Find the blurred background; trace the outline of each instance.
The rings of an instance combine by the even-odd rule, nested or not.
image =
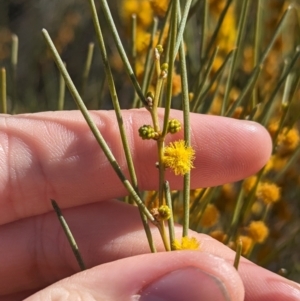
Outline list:
[[[6,0],[0,2],[0,67],[5,67],[7,71],[7,85],[8,99],[10,106],[13,98],[14,105],[13,112],[32,112],[57,109],[57,105],[59,81],[59,74],[51,56],[47,49],[41,32],[43,28],[47,29],[57,48],[67,66],[69,72],[76,86],[80,89],[85,61],[87,56],[88,47],[90,42],[95,42],[93,24],[90,16],[89,3],[85,0]],[[102,100],[107,96],[100,94],[101,86],[104,79],[100,54],[96,45],[87,89],[85,95],[85,102],[90,109],[95,109],[99,107],[101,102],[102,108],[111,108],[109,102]],[[18,62],[15,81],[11,63],[12,34],[17,34],[19,42]],[[118,70],[113,70],[117,72],[116,85],[120,93],[133,95],[130,83],[123,80],[118,80]],[[118,1],[108,1],[116,22],[119,26]],[[75,109],[76,107],[68,92],[66,92],[65,109]],[[107,42],[108,52],[115,51],[115,46],[103,27]],[[128,97],[124,97],[123,107],[128,106]],[[104,17],[100,15],[100,20]],[[12,107],[8,107],[9,112]]]
[[[59,75],[52,58],[47,49],[41,33],[42,28],[47,29],[57,48],[76,86],[80,90],[83,82],[82,77],[88,50],[89,42],[96,42],[89,7],[88,0],[6,0],[0,2],[0,67],[5,67],[7,75],[8,112],[32,112],[57,109]],[[141,4],[150,1],[120,0],[110,0],[109,5],[127,53],[130,53],[130,20],[128,16],[138,6],[140,12],[144,7],[146,11],[138,21],[143,26],[143,30],[150,31],[150,23],[154,14],[149,7]],[[96,45],[88,82],[84,95],[84,101],[89,109],[95,109],[99,108],[108,109],[112,108],[110,103],[107,89],[103,89],[104,77],[99,49]],[[134,95],[132,86],[127,76],[124,76],[124,71],[110,34],[106,30],[107,26],[103,26],[107,49],[111,58],[111,66],[114,72],[117,90],[120,96],[121,106],[126,109],[131,107]],[[263,38],[269,41],[283,8],[289,4],[298,5],[300,0],[287,1],[283,0],[262,0],[262,9],[267,26]],[[222,34],[226,45],[220,52],[224,54],[234,46],[231,42],[235,39],[236,31],[236,21],[228,19]],[[214,27],[226,0],[209,0],[211,14],[208,27]],[[13,34],[17,35],[19,40],[18,63],[15,71],[11,63],[12,38]],[[190,69],[198,68],[200,60],[194,50],[190,46],[189,51],[189,57],[193,58],[190,64]],[[75,109],[76,107],[68,92],[66,92],[64,109]],[[237,86],[242,86],[247,78],[247,71],[239,69]],[[199,47],[200,34],[193,32],[193,36],[186,36],[195,46]],[[281,60],[268,69],[275,69],[283,61],[283,55]],[[250,9],[251,14],[255,14],[255,3],[253,2]],[[202,21],[198,20],[196,25],[192,20],[189,28],[192,33],[192,26],[197,25]],[[252,18],[248,18],[249,28],[253,25]],[[219,65],[224,59],[224,55],[218,58]],[[103,17],[100,12],[99,19],[103,22]],[[239,11],[239,0],[235,8]],[[246,34],[253,35],[253,30]],[[269,72],[273,77],[273,70]]]

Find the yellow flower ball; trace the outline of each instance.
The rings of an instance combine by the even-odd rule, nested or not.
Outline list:
[[[170,0],[150,0],[150,4],[154,13],[155,14],[159,16],[159,17],[163,17],[167,11]]]
[[[200,245],[200,243],[195,239],[197,238],[191,237],[191,238],[186,236],[179,240],[174,240],[173,244],[173,248],[176,250],[198,250]]]
[[[200,221],[201,226],[206,227],[211,227],[216,224],[219,219],[220,214],[218,209],[217,209],[215,205],[211,204],[208,204],[205,209],[203,213],[202,217]]]
[[[256,197],[261,200],[266,204],[274,203],[278,201],[280,201],[279,200],[281,196],[281,190],[277,185],[273,183],[262,182],[258,185],[256,193]]]
[[[164,149],[163,164],[167,167],[171,168],[174,171],[175,175],[183,175],[187,173],[194,167],[193,165],[193,161],[195,157],[195,152],[192,147],[188,147],[185,145],[185,141],[181,140],[173,142],[172,142],[166,147]]]
[[[247,230],[249,235],[253,240],[253,241],[258,243],[262,243],[265,241],[269,234],[269,230],[268,228],[263,221],[252,221],[248,227]]]
[[[256,176],[253,176],[246,178],[243,183],[243,188],[246,194],[248,194],[253,188],[256,182],[257,178]]]
[[[224,243],[227,238],[227,233],[226,235],[223,231],[219,230],[214,230],[216,231],[211,231],[209,234],[211,237],[223,243]]]
[[[289,130],[288,128],[284,128],[282,132],[278,137],[278,141],[277,150],[279,154],[285,155],[291,153],[295,150],[299,143],[300,139],[298,130],[295,128],[293,128]]]

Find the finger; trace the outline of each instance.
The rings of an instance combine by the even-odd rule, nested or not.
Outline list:
[[[75,260],[67,241],[54,214],[48,213],[43,216],[31,218],[5,225],[0,228],[0,240],[2,244],[0,251],[0,284],[0,295],[6,295],[29,290],[37,290],[79,271],[78,265]],[[87,205],[76,208],[64,210],[65,216],[76,239],[84,260],[88,268],[104,263],[149,252],[146,237],[140,221],[140,217],[137,208],[118,201],[105,201],[97,204]],[[239,271],[245,287],[247,301],[264,301],[268,300],[277,301],[286,300],[290,301],[299,300],[300,293],[294,284],[283,278],[251,263],[244,259],[240,262]],[[200,241],[200,252],[207,253],[223,258],[232,265],[235,257],[235,253],[222,244],[205,235],[190,232],[195,237]],[[154,239],[159,251],[163,250],[161,239],[158,232],[153,228]],[[181,229],[177,228],[177,237],[181,236]]]
[[[0,213],[0,224],[22,218],[51,211],[49,199],[55,199],[64,208],[128,194],[97,144],[80,112],[50,112],[34,114],[0,117],[0,200],[2,209]],[[192,173],[192,188],[219,185],[226,182],[235,181],[254,173],[264,165],[270,155],[271,147],[271,141],[265,129],[258,124],[252,122],[235,120],[221,117],[191,114],[191,124],[192,144],[196,152],[195,168]],[[157,159],[156,143],[152,141],[143,141],[138,135],[138,128],[144,124],[151,124],[149,112],[142,110],[130,110],[123,113],[124,125],[126,129],[134,161],[140,188],[146,190],[157,188],[157,170],[155,166]],[[91,112],[93,118],[113,152],[122,169],[127,174],[126,164],[119,136],[114,112],[101,112]],[[167,176],[173,190],[181,187],[182,177],[175,177],[171,172],[167,172]],[[171,117],[181,119],[182,111],[171,111]],[[167,139],[179,139],[183,134],[177,134]]]
[[[76,275],[61,281],[51,286],[31,297],[26,300],[30,301],[39,300],[105,300],[109,301],[122,300],[138,300],[142,301],[159,300],[168,300],[177,301],[184,300],[231,301],[240,301],[244,300],[243,284],[234,268],[222,259],[206,253],[194,252],[173,252],[169,254],[163,253],[141,255],[102,265]]]

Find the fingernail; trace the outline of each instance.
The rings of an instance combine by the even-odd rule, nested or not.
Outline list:
[[[230,299],[225,287],[221,281],[197,268],[193,267],[189,267],[183,269],[177,270],[165,275],[149,285],[141,291],[139,301],[180,301],[184,300],[195,301],[203,300],[208,301],[216,300],[221,301],[229,301]]]

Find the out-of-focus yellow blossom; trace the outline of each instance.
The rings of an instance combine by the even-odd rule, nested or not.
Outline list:
[[[297,129],[295,128],[288,130],[288,128],[285,128],[281,131],[283,132],[279,134],[278,139],[277,152],[283,155],[289,154],[293,152],[295,150],[299,143],[299,133]]]
[[[190,198],[195,198],[202,192],[203,188],[197,188],[199,189],[190,190]]]
[[[148,208],[153,208],[158,206],[158,195],[157,191],[147,191],[145,194],[144,200],[145,204],[147,207]]]
[[[219,94],[216,99],[213,102],[210,108],[209,113],[209,114],[214,115],[219,115],[221,111],[222,103],[223,99],[222,99]]]
[[[123,0],[121,8],[120,7],[121,16],[126,26],[130,26],[131,22],[131,18],[133,14],[135,14],[137,18],[137,25],[138,27],[147,28],[152,24],[153,20],[153,12],[150,5],[149,0]]]
[[[186,146],[184,140],[180,140],[178,141],[172,142],[167,146],[164,148],[163,163],[165,166],[171,168],[175,174],[176,175],[183,175],[187,173],[194,167],[193,165],[193,161],[195,157],[195,152],[193,148],[189,146],[189,147]]]
[[[225,55],[235,47],[236,37],[236,27],[235,6],[231,5],[228,10],[226,14],[221,27],[219,31],[216,43],[219,47],[219,52],[214,61],[212,69],[212,73],[216,72],[224,62],[224,53]],[[221,0],[210,0],[210,11],[215,15],[215,19],[218,20],[219,16],[225,5],[225,1]]]
[[[269,234],[269,230],[268,228],[263,221],[252,221],[248,227],[247,229],[248,235],[252,238],[254,242],[261,243],[262,243],[265,241]]]
[[[220,215],[219,211],[214,204],[208,204],[205,209],[203,213],[202,217],[200,221],[201,226],[206,227],[211,227],[216,224],[218,220]]]
[[[69,12],[64,18],[63,22],[60,27],[54,40],[55,45],[59,53],[60,53],[74,40],[75,36],[76,28],[80,23],[81,19],[81,15],[79,13],[73,12]]]
[[[265,167],[264,172],[269,172],[271,170],[275,171],[279,171],[286,165],[287,161],[287,157],[281,157],[275,154],[276,155],[271,156],[271,157],[267,163]]]
[[[246,178],[243,183],[243,188],[246,194],[248,194],[253,188],[257,180],[257,177],[256,176],[253,176]]]
[[[235,47],[236,37],[236,24],[235,13],[234,9],[235,9],[234,5],[231,5],[227,12],[220,30],[218,38],[218,46],[219,44],[221,50],[228,52],[234,48]]]
[[[192,102],[194,98],[194,94],[195,93],[191,92],[189,94],[189,101]]]
[[[214,61],[212,68],[212,73],[214,74],[222,65],[224,61],[224,57],[220,55],[217,55]]]
[[[261,200],[266,204],[274,203],[278,201],[280,201],[279,200],[281,196],[281,190],[276,184],[272,183],[264,182],[260,182],[258,185],[256,192],[256,197]]]
[[[242,255],[246,256],[249,252],[252,247],[253,243],[253,239],[251,237],[242,235],[240,237],[239,235],[238,241],[239,239],[242,243]]]
[[[278,74],[279,70],[277,62],[278,62],[278,51],[275,51],[273,48],[269,53],[269,54],[264,65],[263,71],[262,73],[265,77],[263,81],[262,81],[264,84],[264,91],[271,91],[271,89],[274,83],[276,77],[273,76],[277,74]]]
[[[224,243],[227,238],[227,233],[226,235],[223,231],[219,230],[214,230],[216,231],[211,231],[209,234],[211,237],[223,243]]]
[[[227,200],[234,200],[236,196],[236,192],[235,189],[234,184],[230,183],[226,183],[228,184],[224,184],[221,189],[222,197],[226,199]]]
[[[240,118],[242,113],[243,113],[244,109],[242,106],[238,106],[233,113],[232,118],[238,119]]]
[[[220,14],[224,8],[226,1],[224,0],[210,0],[208,1],[209,5],[209,8],[211,13],[215,15],[215,17],[219,17]]]
[[[175,73],[173,74],[172,87],[172,95],[175,96],[177,96],[180,92],[181,94],[181,76],[179,74]]]
[[[251,211],[254,215],[259,216],[262,214],[264,208],[263,204],[259,201],[255,201],[251,208]]]
[[[0,26],[0,61],[1,61],[9,57],[11,53],[10,48],[11,40],[11,36],[12,34],[8,28]]]
[[[136,33],[136,38],[135,45],[137,53],[141,53],[147,51],[150,41],[151,37],[150,33],[149,33],[144,30],[140,28],[137,28]]]
[[[161,17],[165,16],[166,11],[167,11],[170,0],[150,0],[150,4],[153,10],[154,14],[159,15],[157,16]]]
[[[174,240],[173,244],[173,248],[176,250],[199,250],[200,243],[195,239],[197,238],[191,237],[191,238],[186,236],[182,238],[180,239],[182,240]]]
[[[246,47],[243,54],[244,58],[243,63],[243,71],[247,73],[250,73],[253,69],[254,68],[253,61],[254,51],[253,47],[247,46],[249,47]]]
[[[220,212],[232,212],[232,210],[234,210],[236,203],[237,192],[234,184],[230,183],[226,184],[225,184],[221,187],[221,191],[218,197],[215,202],[216,205]]]

